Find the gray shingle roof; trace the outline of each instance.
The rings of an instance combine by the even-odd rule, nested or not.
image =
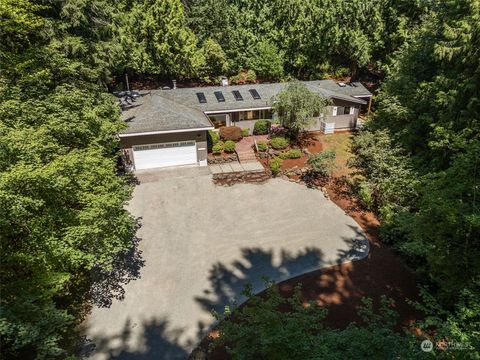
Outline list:
[[[125,109],[122,113],[123,120],[129,124],[128,128],[122,131],[121,134],[129,134],[146,132],[163,131],[186,129],[211,128],[212,124],[203,112],[172,101],[161,95],[162,90],[157,90],[150,93],[145,93],[133,103],[132,107]]]
[[[367,97],[372,96],[372,93],[367,90],[360,82],[345,83],[345,87],[338,86],[340,84],[332,80],[321,80],[319,81],[314,81],[322,88],[326,90],[334,92],[340,94],[350,96],[354,96]]]
[[[288,85],[285,83],[266,83],[264,84],[256,84],[187,88],[180,88],[173,90],[153,90],[149,95],[145,95],[137,100],[136,106],[124,111],[122,115],[123,119],[129,123],[129,128],[121,132],[127,134],[145,132],[200,128],[207,128],[212,126],[210,122],[204,113],[215,112],[225,112],[244,109],[250,109],[270,107],[272,98]],[[308,81],[304,82],[311,91],[327,99],[340,99],[364,105],[366,101],[352,96],[368,96],[372,94],[361,84],[357,83],[353,86],[340,87],[332,80],[323,80],[319,81]],[[261,98],[256,101],[248,90],[256,88]],[[226,101],[220,103],[215,96],[216,91],[221,91]],[[237,101],[232,92],[236,90],[240,92],[244,100]],[[205,95],[206,103],[200,103],[196,94],[200,92]]]

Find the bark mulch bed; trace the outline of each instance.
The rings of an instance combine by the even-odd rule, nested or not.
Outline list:
[[[405,300],[418,300],[418,294],[417,285],[414,274],[390,248],[379,241],[378,236],[379,221],[372,212],[362,210],[357,201],[349,195],[348,188],[343,180],[336,178],[326,187],[330,199],[341,208],[359,224],[368,236],[370,244],[370,253],[365,259],[351,263],[333,266],[302,275],[285,281],[278,284],[281,294],[287,297],[292,295],[295,287],[298,283],[302,284],[302,301],[316,301],[318,305],[326,308],[329,312],[325,322],[328,327],[335,329],[342,329],[346,327],[352,322],[362,322],[357,313],[362,297],[371,297],[376,308],[380,303],[381,296],[385,295],[395,301],[395,308],[399,315],[398,329],[411,325],[422,316]],[[208,359],[228,359],[225,349],[219,348],[208,355]],[[203,350],[207,348],[216,332],[212,331],[208,337],[204,338],[199,347]]]
[[[308,134],[308,133],[301,137],[300,142],[296,144],[292,144],[294,148],[300,148],[302,149],[306,148],[311,154],[320,153],[323,149],[322,142],[316,138],[313,134]],[[294,168],[302,168],[306,166],[306,161],[308,160],[308,156],[304,154],[301,158],[295,159],[284,159],[282,162],[281,169],[282,171]],[[262,159],[258,159],[267,170],[269,168],[267,164],[267,159],[263,158]]]

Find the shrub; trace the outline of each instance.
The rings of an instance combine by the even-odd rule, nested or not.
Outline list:
[[[257,77],[255,71],[253,70],[248,70],[245,77],[247,82],[255,82]]]
[[[358,194],[360,201],[364,207],[365,206],[367,209],[371,209],[373,205],[373,192],[369,183],[365,181],[361,183],[358,190]]]
[[[279,173],[283,160],[277,157],[271,159],[269,163],[270,170],[271,170],[273,175],[275,176]]]
[[[249,128],[245,128],[243,129],[242,130],[242,136],[245,137],[249,136],[250,134]]]
[[[311,155],[307,161],[308,164],[312,167],[313,171],[322,176],[330,177],[332,173],[335,166],[336,153],[332,150],[328,150]]]
[[[302,151],[299,149],[291,149],[285,152],[283,152],[278,156],[282,159],[297,159],[301,157],[302,155]]]
[[[243,138],[242,137],[242,130],[240,127],[234,126],[231,126],[227,127],[223,127],[219,129],[220,137],[224,140],[238,141]]]
[[[231,77],[230,79],[233,84],[239,84],[252,83],[256,81],[256,74],[254,70],[242,70],[236,75]]]
[[[286,137],[288,133],[288,130],[282,126],[280,125],[276,125],[271,127],[269,132],[271,137]]]
[[[263,152],[267,151],[268,147],[268,146],[267,142],[263,141],[259,141],[258,143],[257,141],[257,146],[259,151]]]
[[[253,130],[253,134],[258,135],[263,135],[268,134],[271,126],[271,121],[267,120],[257,120],[259,121],[255,122]]]
[[[208,137],[212,145],[212,146],[217,144],[220,140],[220,136],[217,132],[213,130],[209,130],[208,133]]]
[[[286,138],[280,137],[274,137],[276,138],[271,139],[270,143],[273,148],[277,150],[281,150],[286,148],[289,144],[289,142]]]
[[[231,140],[227,140],[224,144],[224,151],[228,153],[232,153],[235,152],[235,142]]]
[[[224,147],[224,143],[220,141],[213,145],[212,149],[212,153],[215,154],[220,154]]]

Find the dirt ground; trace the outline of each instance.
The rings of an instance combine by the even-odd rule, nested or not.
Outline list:
[[[416,280],[414,274],[390,248],[380,242],[378,237],[379,221],[373,213],[363,210],[356,199],[350,195],[342,175],[347,175],[351,170],[345,166],[350,156],[348,149],[352,134],[348,133],[332,135],[316,135],[323,149],[334,148],[337,154],[337,168],[334,174],[334,178],[326,188],[330,199],[341,208],[359,224],[368,236],[370,244],[370,252],[367,258],[355,262],[330,267],[299,276],[280,283],[279,288],[282,295],[288,297],[292,295],[295,287],[298,283],[302,283],[302,301],[314,301],[319,305],[329,310],[328,315],[325,321],[326,325],[334,329],[343,329],[351,323],[361,321],[357,313],[363,297],[372,298],[375,308],[379,305],[382,294],[394,300],[395,308],[399,315],[398,329],[411,325],[421,316],[406,300],[418,300],[418,292]],[[219,348],[209,355],[208,359],[228,359],[225,349]],[[206,337],[199,347],[206,349],[212,338]],[[215,336],[216,332],[212,332],[210,336]]]

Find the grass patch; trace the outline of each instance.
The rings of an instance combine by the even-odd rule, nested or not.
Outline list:
[[[352,141],[353,135],[349,133],[336,133],[334,134],[328,134],[330,135],[321,134],[317,135],[317,139],[322,143],[323,150],[331,150],[335,151],[336,155],[336,164],[334,172],[333,171],[334,176],[338,176],[349,175],[353,170],[347,166],[347,161],[352,155],[350,151],[350,146]]]

